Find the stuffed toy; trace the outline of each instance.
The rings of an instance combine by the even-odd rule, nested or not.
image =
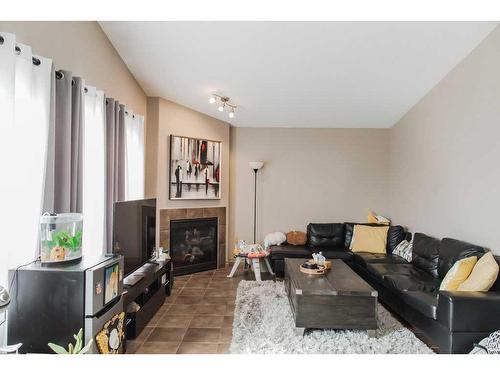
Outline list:
[[[295,230],[287,233],[286,237],[287,243],[291,244],[292,245],[305,245],[307,241],[307,237],[306,233],[299,231],[295,231]]]
[[[270,246],[275,245],[280,245],[285,242],[287,238],[286,237],[284,233],[280,232],[272,232],[274,233],[270,233],[265,236],[264,245],[264,249],[268,249]]]
[[[376,215],[373,211],[370,211],[367,216],[367,222],[373,224],[377,224],[378,222]]]
[[[370,211],[367,216],[367,222],[373,224],[390,225],[390,221],[389,219],[385,217],[380,215],[376,215],[373,211]]]

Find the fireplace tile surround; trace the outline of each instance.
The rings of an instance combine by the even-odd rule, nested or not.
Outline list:
[[[222,268],[225,267],[226,261],[226,207],[207,207],[205,208],[186,208],[160,209],[160,247],[169,248],[170,244],[170,224],[171,220],[193,219],[204,218],[218,218],[218,235],[219,239],[218,254],[218,268]]]

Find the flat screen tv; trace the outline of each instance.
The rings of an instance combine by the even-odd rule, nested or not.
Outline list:
[[[113,253],[124,255],[124,271],[126,277],[154,257],[154,253],[156,238],[156,199],[145,199],[139,200],[114,202],[113,214]]]

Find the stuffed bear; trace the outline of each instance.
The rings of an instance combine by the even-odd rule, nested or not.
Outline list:
[[[291,244],[292,245],[305,245],[307,241],[307,237],[306,233],[299,231],[295,231],[295,230],[287,233],[286,237],[287,243]]]
[[[286,237],[284,233],[280,232],[272,232],[274,233],[270,233],[265,236],[264,245],[264,249],[268,249],[271,245],[280,245],[286,241]]]

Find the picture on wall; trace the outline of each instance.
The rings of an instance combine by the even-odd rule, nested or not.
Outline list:
[[[209,140],[170,135],[170,152],[169,197],[171,200],[182,199],[220,199],[221,167],[221,142]]]

